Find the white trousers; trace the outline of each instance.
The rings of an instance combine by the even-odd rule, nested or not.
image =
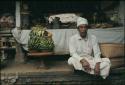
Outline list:
[[[104,80],[109,74],[110,69],[111,65],[110,60],[107,58],[101,58],[102,62],[101,60],[100,67],[100,77],[101,75]],[[69,65],[73,65],[74,69],[78,70],[82,70],[86,72],[82,66],[83,65],[79,62],[81,61],[79,61],[75,58],[74,57],[70,57],[68,60],[68,63]],[[91,71],[86,73],[93,74],[94,74],[94,70],[96,63],[94,60],[94,58],[84,58],[88,61],[89,65],[90,63]]]

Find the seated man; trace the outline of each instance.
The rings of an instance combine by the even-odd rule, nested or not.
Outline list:
[[[85,18],[79,17],[77,20],[78,34],[73,35],[70,39],[69,44],[69,49],[71,57],[68,60],[68,64],[73,66],[75,70],[81,70],[90,74],[99,75],[100,75],[105,79],[109,74],[109,72],[111,64],[109,59],[107,58],[100,58],[101,54],[97,40],[95,36],[93,35],[88,34],[87,31],[88,22]]]

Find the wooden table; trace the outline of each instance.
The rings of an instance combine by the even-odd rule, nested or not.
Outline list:
[[[42,58],[43,58],[42,60],[40,59],[40,63],[38,63],[38,67],[36,68],[43,68],[47,69],[48,68],[45,64],[44,62],[44,58],[52,55],[54,55],[54,52],[30,52],[26,55],[29,57],[33,57],[37,58],[35,57]]]

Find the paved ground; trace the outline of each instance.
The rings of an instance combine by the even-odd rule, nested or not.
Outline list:
[[[11,74],[19,73],[17,80],[16,78],[17,77],[12,75],[8,78],[14,77],[16,79],[15,83],[15,85],[24,85],[31,84],[29,85],[35,84],[35,85],[39,84],[46,85],[109,85],[125,85],[125,68],[112,69],[110,74],[108,78],[105,80],[104,80],[100,77],[98,77],[86,74],[87,73],[76,72],[74,73],[72,68],[69,66],[68,65],[66,60],[64,60],[58,61],[60,60],[54,61],[46,61],[46,64],[48,68],[37,68],[39,63],[36,63],[39,61],[35,60],[30,60],[30,61],[26,63],[22,63],[18,64],[13,62],[10,62],[7,67],[4,67],[1,71],[2,74],[7,74],[13,73]],[[7,82],[3,80],[4,83],[2,83],[2,85]],[[11,78],[9,82],[12,82]],[[8,76],[10,75],[6,75]]]
[[[68,66],[67,61],[50,61],[48,62],[47,60],[45,64],[47,68],[41,67],[42,68],[38,67],[42,65],[39,64],[42,64],[35,61],[31,61],[27,63],[16,64],[18,63],[12,63],[8,65],[8,66],[3,68],[2,70],[1,68],[1,73],[20,73],[35,72],[55,72],[55,71],[59,72],[57,71],[62,72],[68,72],[68,73],[72,72],[72,69]]]

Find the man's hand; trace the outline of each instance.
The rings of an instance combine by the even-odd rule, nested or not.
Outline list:
[[[100,73],[100,62],[98,62],[98,64],[97,62],[94,70],[95,75],[99,75]]]
[[[90,65],[87,60],[83,59],[80,61],[80,62],[85,70],[85,71],[90,72],[91,70]]]

